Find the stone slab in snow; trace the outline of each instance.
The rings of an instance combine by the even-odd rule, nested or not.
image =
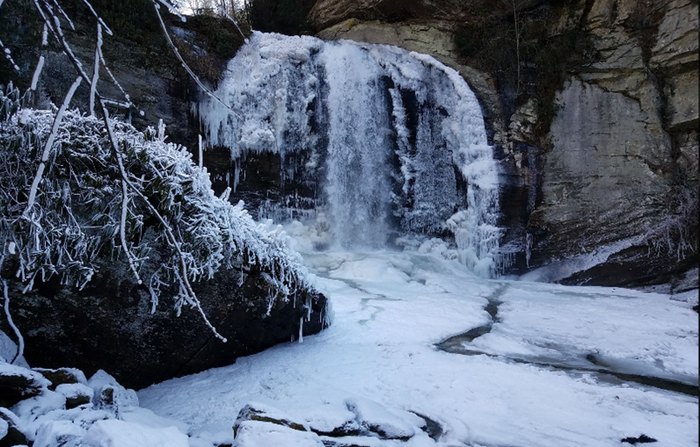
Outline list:
[[[97,421],[88,431],[83,440],[83,446],[88,447],[142,447],[146,446],[153,447],[189,447],[187,436],[174,427],[160,428],[153,428],[138,424],[115,420]]]
[[[259,447],[264,446],[287,447],[323,447],[324,445],[316,434],[309,432],[296,430],[288,427],[276,424],[264,422],[247,420],[243,422],[239,425],[235,442],[235,447]]]
[[[367,399],[361,399],[355,398],[347,401],[346,403],[349,409],[357,415],[358,420],[372,432],[378,434],[381,438],[406,440],[414,436],[416,432],[414,425],[421,426],[426,423],[420,418],[410,413],[396,410],[390,410],[378,403]]]

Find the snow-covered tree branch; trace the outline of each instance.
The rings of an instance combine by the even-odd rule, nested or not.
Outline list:
[[[41,46],[46,46],[48,37],[53,38],[78,75],[56,114],[21,108],[13,91],[3,96],[2,149],[17,166],[2,179],[8,181],[3,200],[7,205],[0,236],[4,253],[11,243],[16,249],[17,275],[30,290],[38,277],[42,282],[58,274],[63,284],[83,288],[99,268],[94,260],[102,255],[123,259],[139,285],[145,277],[154,309],[164,288],[175,288],[175,306],[178,313],[184,304],[195,308],[216,336],[225,341],[210,322],[195,293],[192,283],[211,278],[222,268],[239,271],[242,276],[252,264],[262,271],[270,284],[270,300],[290,295],[305,284],[300,269],[277,242],[256,231],[254,223],[243,210],[213,196],[206,171],[194,167],[186,149],[165,143],[164,131],[149,130],[146,137],[129,126],[110,117],[108,105],[132,106],[131,99],[109,69],[103,54],[103,31],[112,36],[111,29],[88,0],[82,0],[96,21],[96,40],[91,73],[85,68],[90,65],[76,54],[62,29],[76,29],[73,21],[58,0],[31,0],[44,25]],[[173,11],[173,4],[164,0],[152,0],[164,37],[186,71],[205,93],[215,97],[186,63],[171,40],[160,10],[161,4]],[[73,96],[81,83],[89,88],[90,118],[75,111],[67,113]],[[124,97],[121,101],[105,98],[97,87],[102,68]],[[40,57],[33,78],[31,91],[35,90],[44,62]],[[102,122],[94,118],[97,110]]]
[[[207,171],[198,168],[186,148],[165,142],[164,134],[153,129],[141,133],[126,123],[110,119],[111,131],[100,119],[74,111],[66,111],[55,129],[57,113],[24,108],[18,105],[19,92],[0,95],[0,152],[5,170],[0,177],[0,209],[5,210],[0,216],[0,238],[6,269],[10,265],[29,290],[37,280],[46,281],[56,275],[64,285],[84,288],[100,267],[98,259],[121,259],[129,263],[145,281],[154,307],[164,291],[169,290],[175,297],[174,305],[178,311],[184,306],[195,308],[207,318],[192,289],[192,283],[210,279],[223,270],[244,278],[251,269],[262,271],[269,284],[268,300],[286,299],[299,289],[308,287],[303,269],[281,241],[262,231],[241,206],[234,206],[213,194]],[[46,166],[33,198],[31,219],[23,218],[28,207],[30,187],[42,162]],[[120,162],[114,163],[113,144],[119,148]],[[48,158],[43,149],[51,141]]]

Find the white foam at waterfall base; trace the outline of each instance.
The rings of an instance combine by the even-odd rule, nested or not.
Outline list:
[[[457,72],[428,56],[382,45],[365,45],[344,41],[327,43],[314,38],[255,33],[229,64],[227,74],[216,93],[230,108],[206,97],[198,107],[208,144],[230,147],[232,158],[237,160],[249,153],[278,153],[283,164],[294,154],[303,154],[304,165],[297,170],[317,184],[323,214],[327,217],[334,243],[345,248],[360,247],[380,248],[404,234],[433,235],[452,231],[461,263],[481,276],[494,276],[501,230],[498,226],[498,167],[488,143],[480,106],[469,86]],[[458,185],[467,183],[467,194]]]

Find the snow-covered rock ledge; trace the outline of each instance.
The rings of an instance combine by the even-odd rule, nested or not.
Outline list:
[[[4,352],[0,351],[0,442],[2,446],[29,445],[36,447],[78,446],[103,447],[121,447],[138,446],[161,447],[189,447],[188,428],[185,424],[163,418],[144,408],[140,408],[136,393],[120,385],[112,376],[99,369],[88,381],[83,372],[73,368],[45,369],[32,369],[7,363],[3,358]]]
[[[0,96],[0,240],[2,281],[8,286],[11,313],[26,342],[26,357],[33,366],[52,367],[71,364],[91,373],[104,368],[128,386],[137,386],[233,362],[235,358],[322,329],[329,323],[325,297],[313,288],[297,254],[280,238],[259,226],[240,205],[232,206],[225,197],[214,196],[206,170],[198,168],[185,148],[165,142],[163,129],[140,132],[124,122],[112,121],[112,129],[125,170],[121,171],[103,120],[67,111],[57,125],[55,112],[22,108],[13,94]],[[42,155],[47,154],[44,173],[38,176]],[[3,321],[7,334],[13,333]]]

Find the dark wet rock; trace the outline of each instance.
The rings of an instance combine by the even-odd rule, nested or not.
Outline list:
[[[38,284],[36,291],[25,294],[20,293],[17,287],[13,305],[17,310],[13,319],[24,335],[27,345],[25,357],[30,364],[51,368],[71,363],[89,374],[101,369],[107,370],[127,387],[141,387],[167,379],[233,363],[237,357],[250,354],[297,337],[300,331],[299,324],[307,314],[306,303],[310,305],[310,320],[303,323],[303,335],[319,332],[325,325],[326,298],[322,295],[311,291],[301,291],[287,301],[278,300],[268,312],[265,295],[268,285],[262,277],[251,274],[245,275],[242,285],[240,272],[220,272],[212,280],[194,285],[195,291],[212,323],[229,341],[225,344],[215,337],[196,311],[185,308],[179,317],[168,305],[160,305],[152,314],[150,296],[143,286],[137,285],[125,270],[114,270],[114,266],[104,266],[101,272],[82,290],[62,286],[56,282]],[[43,322],[38,328],[36,321]]]
[[[22,400],[30,398],[38,395],[51,384],[51,383],[40,374],[25,368],[5,363],[0,363],[0,407],[10,407]]]
[[[421,428],[430,438],[436,441],[440,439],[444,432],[442,425],[438,422],[421,413],[413,412],[416,415],[425,421],[425,424]]]
[[[19,428],[19,420],[16,415],[6,408],[0,408],[0,420],[3,420],[8,426],[7,432],[4,437],[0,438],[0,447],[11,447],[19,445],[29,445],[29,442],[26,436]]]
[[[651,443],[658,442],[657,440],[647,435],[643,434],[639,435],[641,436],[635,437],[628,437],[621,439],[621,443],[628,443],[634,445],[644,443]]]
[[[267,423],[287,427],[299,431],[309,431],[309,427],[303,424],[293,421],[285,416],[281,415],[278,411],[270,408],[248,404],[241,409],[233,426],[234,436],[236,435],[241,424],[247,421],[254,421]]]
[[[66,409],[71,409],[83,405],[92,403],[94,390],[85,384],[75,383],[65,383],[67,384],[62,384],[56,387],[56,391],[66,397],[66,403],[65,405]]]
[[[55,369],[45,368],[33,368],[33,370],[38,372],[51,382],[49,389],[54,390],[61,384],[87,384],[87,380],[83,372],[75,368],[59,368]]]

